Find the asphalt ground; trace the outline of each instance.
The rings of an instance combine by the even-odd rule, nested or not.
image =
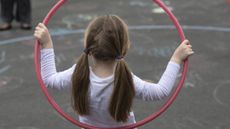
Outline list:
[[[153,121],[139,128],[141,129],[230,129],[230,80],[229,76],[230,70],[230,40],[229,36],[230,32],[230,2],[223,0],[195,0],[187,1],[183,0],[169,1],[163,0],[176,16],[183,27],[185,32],[186,38],[190,40],[196,54],[189,59],[189,68],[185,84],[176,100],[165,113]],[[150,80],[157,82],[165,68],[174,50],[180,43],[179,37],[176,31],[168,17],[157,6],[152,4],[151,0],[69,0],[56,14],[48,26],[53,36],[58,71],[61,71],[71,66],[82,52],[83,48],[83,33],[89,22],[93,18],[99,15],[112,14],[116,14],[123,18],[129,26],[132,45],[130,50],[126,59],[130,67],[134,73],[144,79]],[[50,105],[41,91],[35,76],[33,58],[33,52],[34,40],[32,35],[34,31],[23,31],[19,29],[19,25],[14,22],[12,31],[0,32],[0,129],[74,129],[78,128],[58,115]],[[135,100],[134,109],[137,120],[141,120],[147,116],[157,111],[164,103],[167,99],[160,102],[144,102],[140,100]],[[33,18],[33,27],[42,20],[51,7],[58,1],[56,0],[32,0]],[[70,106],[70,93],[68,90],[64,91],[49,89],[50,93],[67,114],[68,113],[77,119]]]

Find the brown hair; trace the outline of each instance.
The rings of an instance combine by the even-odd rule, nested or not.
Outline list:
[[[122,19],[117,16],[113,15],[107,15],[105,16],[101,16],[93,20],[89,25],[86,31],[85,36],[85,53],[82,54],[77,64],[74,72],[72,78],[72,105],[75,111],[80,115],[89,115],[90,111],[89,110],[89,92],[88,94],[89,86],[89,67],[88,56],[89,52],[95,59],[102,61],[113,61],[117,60],[114,79],[114,87],[112,95],[110,100],[109,109],[108,109],[111,115],[116,121],[121,122],[127,122],[129,114],[131,110],[133,99],[135,95],[135,91],[132,76],[130,71],[124,59],[123,58],[126,54],[128,50],[130,43],[128,33],[128,27]]]

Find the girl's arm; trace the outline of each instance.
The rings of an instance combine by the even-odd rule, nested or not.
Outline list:
[[[136,97],[148,101],[156,100],[160,100],[169,95],[172,89],[175,84],[176,79],[180,69],[180,64],[187,58],[194,53],[192,49],[192,46],[190,45],[188,40],[185,40],[175,51],[170,61],[167,66],[165,71],[162,76],[160,80],[157,84],[151,83],[144,81],[137,77],[138,76],[133,75],[133,78],[135,86],[136,93]]]
[[[167,66],[166,69],[158,83],[151,83],[143,80],[134,75],[133,74],[134,85],[135,83],[136,97],[147,101],[149,101],[160,100],[169,95],[174,85],[178,74],[180,69],[180,65],[174,62],[170,61]]]
[[[46,27],[44,24],[40,23],[36,28],[35,32],[34,34],[35,38],[39,40],[41,44],[41,72],[42,78],[47,87],[55,88],[59,89],[63,89],[71,86],[71,77],[73,72],[75,68],[75,65],[73,66],[69,69],[62,72],[57,72],[56,70],[55,59],[55,55],[54,53],[52,40],[47,28]]]
[[[69,88],[71,85],[71,79],[73,72],[75,68],[75,65],[74,65],[70,68],[66,70],[61,72],[57,72],[56,70],[55,61],[55,57],[54,50],[52,49],[41,49],[41,72],[42,78],[47,87],[51,88],[55,88],[60,90],[63,89]]]

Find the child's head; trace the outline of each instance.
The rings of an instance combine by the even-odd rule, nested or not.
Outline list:
[[[128,119],[129,113],[131,109],[132,104],[135,93],[133,81],[131,73],[124,59],[122,59],[126,54],[130,44],[129,39],[127,26],[123,20],[117,16],[113,15],[107,15],[105,16],[101,16],[92,21],[88,27],[85,34],[85,53],[82,54],[78,61],[74,72],[72,78],[72,105],[75,111],[80,115],[90,115],[89,102],[89,87],[90,79],[89,74],[90,74],[88,58],[88,54],[93,56],[96,60],[105,61],[103,62],[110,61],[116,61],[116,67],[114,73],[114,86],[112,95],[107,97],[110,97],[110,102],[108,111],[109,111],[111,115],[116,121],[121,122],[126,122]]]
[[[126,24],[122,19],[117,16],[113,15],[108,15],[104,16],[100,16],[93,20],[89,25],[86,31],[85,36],[85,48],[95,59],[103,61],[114,60],[117,58],[120,58],[125,56],[130,45],[128,33],[128,28]]]

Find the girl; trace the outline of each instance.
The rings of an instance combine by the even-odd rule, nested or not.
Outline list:
[[[74,110],[79,116],[79,121],[85,123],[99,127],[116,127],[128,124],[135,123],[135,118],[132,109],[132,105],[134,97],[149,101],[160,100],[166,96],[168,96],[175,82],[178,72],[179,74],[180,65],[186,58],[194,53],[188,40],[184,41],[175,51],[169,62],[165,71],[160,80],[157,84],[147,82],[138,78],[135,74],[131,73],[124,58],[130,46],[130,42],[128,32],[128,28],[125,22],[117,16],[113,15],[99,16],[90,23],[85,33],[84,47],[85,49],[81,55],[77,63],[70,68],[62,72],[56,72],[53,46],[51,38],[47,28],[41,23],[37,26],[34,34],[35,38],[39,40],[41,44],[41,67],[42,77],[47,87],[62,89],[69,87],[72,87],[72,105]],[[88,57],[92,58],[93,65],[89,67],[89,61]]]

